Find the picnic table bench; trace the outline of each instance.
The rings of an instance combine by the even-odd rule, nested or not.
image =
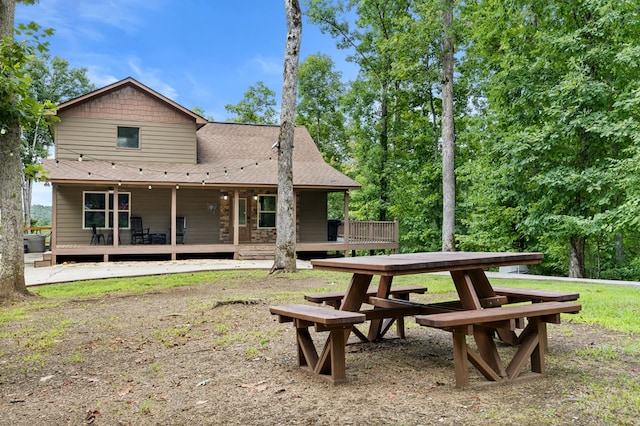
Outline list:
[[[576,301],[579,297],[579,293],[571,292],[564,292],[549,290],[544,290],[520,288],[496,286],[493,286],[493,289],[497,295],[507,296],[507,303],[515,303],[529,301],[535,303],[553,301]]]
[[[322,293],[310,294],[304,296],[305,300],[319,304],[324,303],[339,310],[346,293],[345,291],[335,291]],[[389,296],[395,299],[409,301],[411,294],[423,294],[427,291],[426,287],[417,285],[393,286],[389,291]],[[405,339],[404,315],[400,315],[385,319],[377,339],[383,338],[386,333],[394,322],[396,323],[396,332],[399,338]],[[366,342],[370,341],[368,337],[354,327],[352,331],[361,341]],[[378,290],[374,288],[367,290],[366,296],[370,297],[377,296]]]
[[[447,330],[453,332],[453,347],[456,387],[460,388],[469,386],[468,360],[488,379],[492,381],[513,380],[519,376],[527,360],[530,356],[532,373],[545,375],[545,362],[544,357],[547,350],[547,334],[546,323],[560,323],[560,313],[577,313],[582,306],[571,302],[551,302],[540,302],[527,305],[519,305],[477,310],[468,310],[437,314],[416,316],[416,322],[421,325]],[[494,341],[491,336],[494,328],[512,329],[516,328],[516,320],[527,317],[528,323],[521,335],[521,343],[506,369],[498,353]],[[467,345],[465,337],[469,334],[473,334],[477,344],[481,340],[484,346],[484,354],[478,354]]]
[[[291,305],[277,306],[270,307],[271,314],[278,316],[280,322],[293,322],[296,329],[296,338],[298,357],[298,366],[307,368],[311,371],[321,376],[329,379],[332,383],[337,384],[346,381],[346,369],[345,344],[349,333],[354,324],[365,322],[365,315],[358,313],[300,304]],[[309,330],[310,326],[315,326],[316,331],[320,332],[329,331],[329,336],[320,355],[316,349]]]

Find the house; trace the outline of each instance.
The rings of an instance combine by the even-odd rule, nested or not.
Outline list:
[[[232,256],[236,258],[273,254],[276,234],[277,162],[277,142],[280,126],[211,122],[131,78],[126,79],[60,104],[57,111],[59,121],[54,124],[55,157],[42,162],[52,189],[52,218],[51,259],[54,264],[69,259],[113,260],[152,257],[172,259],[200,256]],[[326,164],[309,133],[303,126],[295,129],[293,164],[297,252],[319,252],[385,248],[397,250],[397,222],[345,222],[342,238],[330,238],[327,211],[328,193],[344,192],[344,217],[348,217],[349,191],[361,187],[358,183]]]

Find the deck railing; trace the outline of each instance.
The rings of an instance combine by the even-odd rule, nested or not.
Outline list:
[[[393,221],[349,221],[349,233],[348,242],[361,243],[390,242],[397,242],[399,238],[399,233],[398,220]]]

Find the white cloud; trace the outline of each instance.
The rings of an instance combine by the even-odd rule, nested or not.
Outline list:
[[[127,62],[134,74],[134,77],[142,83],[165,96],[173,100],[175,100],[178,96],[177,91],[169,84],[162,80],[159,76],[162,70],[154,69],[144,69],[139,63],[139,58],[132,58]]]
[[[257,64],[264,73],[276,75],[281,75],[283,72],[283,65],[284,59],[266,58],[258,54],[251,60]]]
[[[120,80],[111,74],[101,66],[97,65],[87,66],[87,76],[92,83],[98,88],[106,86]]]

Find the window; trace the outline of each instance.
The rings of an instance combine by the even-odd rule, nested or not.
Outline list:
[[[117,147],[122,148],[139,149],[139,128],[133,127],[117,127]]]
[[[258,199],[258,228],[276,228],[276,195],[260,195]]]
[[[237,201],[239,201],[239,207],[238,218],[239,226],[246,226],[247,224],[247,200],[243,198],[241,198]]]
[[[114,199],[114,194],[110,192],[83,192],[83,229],[89,229],[94,225],[98,228],[104,228],[108,229],[113,227]],[[118,193],[118,201],[117,205],[118,223],[119,228],[129,228],[130,207],[130,193]]]

